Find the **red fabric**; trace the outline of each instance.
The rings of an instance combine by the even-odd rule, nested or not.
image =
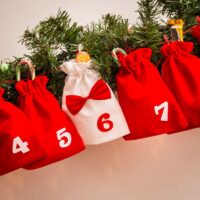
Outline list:
[[[111,98],[111,94],[109,89],[105,82],[102,80],[98,80],[94,86],[92,88],[88,96],[87,97],[83,97],[74,95],[70,95],[66,96],[66,104],[70,112],[74,115],[76,115],[82,108],[85,104],[88,99],[98,100],[102,100],[109,99]]]
[[[127,140],[138,139],[161,134],[164,133],[171,133],[183,130],[187,127],[187,123],[175,99],[163,82],[157,70],[150,61],[150,58],[152,53],[151,49],[147,48],[141,48],[127,55],[126,58],[123,54],[118,54],[118,58],[121,64],[119,71],[116,78],[117,84],[117,88],[119,101],[126,118],[128,124],[131,132],[131,134],[123,137]],[[164,116],[164,109],[160,109],[158,113],[156,114],[155,108],[163,103],[168,104],[168,110],[167,115]]]
[[[21,110],[16,107],[2,98],[2,95],[4,91],[3,89],[0,89],[0,145],[0,175],[2,175],[17,169],[25,166],[31,163],[43,158],[46,154],[39,143],[34,134],[32,130],[30,122],[28,120]],[[22,142],[27,142],[27,146],[30,151],[23,153],[24,152],[13,153],[13,147],[14,139],[19,137]],[[14,147],[19,148],[18,145]]]
[[[190,54],[193,48],[193,43],[189,42],[175,42],[168,45],[164,45],[161,50],[161,51],[165,58],[162,68],[162,74],[164,82],[166,83],[174,95],[178,102],[189,124],[189,128],[200,127],[200,59],[195,56]]]
[[[194,27],[191,31],[192,36],[196,38],[196,40],[197,38],[200,43],[200,25],[198,25]]]
[[[37,136],[47,153],[47,157],[43,160],[35,163],[26,167],[26,169],[33,169],[41,167],[60,160],[71,156],[81,151],[85,148],[81,138],[71,120],[67,116],[61,109],[55,97],[46,89],[46,85],[48,81],[47,76],[38,76],[35,80],[21,81],[16,84],[16,88],[19,94],[19,105],[21,109],[27,116],[30,120],[33,125],[36,129]],[[69,132],[72,140],[70,145],[62,148],[61,146],[66,144],[70,141],[68,137],[65,137]],[[66,130],[62,131],[65,127]],[[64,136],[63,133],[58,132],[64,132]],[[61,137],[60,139],[57,137]]]

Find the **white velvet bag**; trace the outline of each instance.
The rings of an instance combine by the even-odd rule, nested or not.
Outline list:
[[[62,108],[65,113],[69,116],[74,123],[83,139],[83,140],[87,145],[104,143],[121,137],[130,133],[129,129],[122,111],[121,108],[112,91],[104,80],[100,79],[100,77],[98,73],[91,69],[92,61],[86,62],[82,62],[78,63],[74,60],[70,60],[69,62],[65,62],[60,66],[62,71],[66,73],[67,75],[63,92],[62,103]]]

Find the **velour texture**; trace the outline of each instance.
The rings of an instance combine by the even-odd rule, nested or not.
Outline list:
[[[172,94],[162,80],[157,70],[154,65],[150,61],[152,50],[149,48],[142,48],[132,52],[126,56],[120,53],[118,54],[118,58],[121,66],[118,73],[116,77],[117,87],[119,102],[125,115],[128,124],[131,132],[132,133],[124,137],[124,139],[129,140],[138,139],[161,134],[166,133],[174,133],[182,130],[187,127],[187,123],[185,118],[180,108]]]
[[[190,53],[193,49],[193,43],[189,42],[175,42],[173,43],[164,45],[161,50],[162,54],[164,55],[165,59],[162,66],[162,76],[164,81],[170,89],[174,95],[180,106],[189,124],[189,128],[194,128],[200,126],[200,59]]]
[[[41,145],[37,139],[34,132],[30,122],[20,109],[8,102],[3,99],[2,97],[4,90],[0,88],[0,175],[2,175],[32,163],[44,158],[46,155],[45,151],[42,149]],[[21,147],[25,144],[25,151],[21,151]]]
[[[114,95],[112,91],[104,80],[101,79],[96,71],[92,70],[92,61],[87,62],[83,62],[77,63],[74,59],[69,61],[62,64],[60,69],[68,75],[66,79],[65,84],[63,91],[62,106],[63,110],[67,113],[74,123],[79,131],[86,145],[91,145],[98,144],[114,140],[130,133],[125,118],[117,100]]]
[[[46,158],[25,167],[27,169],[35,169],[69,157],[81,151],[85,148],[82,140],[80,136],[72,122],[68,117],[61,109],[59,104],[55,97],[47,90],[46,85],[49,79],[45,76],[38,76],[33,80],[21,81],[16,84],[16,89],[19,94],[19,107],[25,114],[29,119],[36,130],[37,137],[40,141],[47,154]]]
[[[192,36],[195,37],[200,43],[200,25],[198,25],[194,27],[191,31]]]

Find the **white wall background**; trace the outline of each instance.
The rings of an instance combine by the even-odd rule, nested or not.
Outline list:
[[[0,177],[0,200],[200,200],[200,130],[194,130],[172,135],[164,135],[135,141],[127,142],[121,139],[108,143],[96,146],[89,147],[86,151],[68,159],[43,168],[35,171],[31,171],[19,170],[4,176]],[[19,56],[23,54],[26,49],[17,44],[18,38],[28,26],[32,27],[37,24],[40,20],[56,13],[59,7],[68,10],[74,20],[81,24],[85,24],[95,20],[99,19],[102,14],[110,13],[121,14],[125,17],[129,18],[131,22],[135,21],[136,0],[103,0],[99,1],[85,0],[83,1],[73,0],[0,0],[0,59],[9,58],[15,55]]]
[[[24,54],[25,48],[20,45],[18,42],[20,37],[28,26],[30,28],[35,26],[39,21],[56,14],[59,8],[63,9],[68,11],[73,21],[77,22],[82,25],[88,24],[93,21],[97,21],[104,14],[110,13],[115,14],[120,14],[129,19],[132,24],[136,18],[136,0],[127,0],[123,1],[119,0],[80,0],[0,0],[0,60],[14,56],[20,56]]]

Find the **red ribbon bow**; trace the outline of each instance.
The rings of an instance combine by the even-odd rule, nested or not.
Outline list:
[[[109,89],[106,83],[102,80],[98,80],[92,88],[88,96],[87,97],[83,97],[74,95],[70,95],[66,96],[66,104],[68,108],[69,111],[74,115],[76,115],[83,107],[88,99],[97,100],[102,100],[109,99],[111,98],[111,94]]]

